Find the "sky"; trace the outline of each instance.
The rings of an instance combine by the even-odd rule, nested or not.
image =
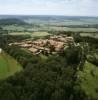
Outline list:
[[[0,0],[0,16],[1,14],[5,15],[3,14],[14,15],[58,15],[73,16],[98,16],[98,0]]]

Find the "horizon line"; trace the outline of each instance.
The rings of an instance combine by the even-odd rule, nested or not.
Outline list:
[[[71,17],[98,17],[98,16],[94,16],[84,15],[55,15],[49,14],[51,15],[43,14],[0,14],[0,16],[63,16],[68,17],[66,16]]]

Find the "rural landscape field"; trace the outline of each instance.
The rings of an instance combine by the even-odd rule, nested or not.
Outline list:
[[[98,100],[98,1],[96,0],[1,0],[0,3],[0,100]]]
[[[21,65],[17,62],[11,57],[7,54],[3,52],[4,53],[0,54],[0,79],[2,79],[6,78],[11,75],[12,75],[17,72],[21,71],[22,69]]]
[[[61,98],[67,98],[67,100],[98,100],[98,63],[98,17],[79,17],[49,16],[6,16],[2,15],[0,18],[0,81],[0,94],[1,100],[18,100],[14,98],[19,98],[19,100],[32,100],[32,99],[36,100],[40,100],[39,98],[43,98],[41,100],[51,100],[49,99],[58,100],[66,100]],[[5,99],[7,95],[9,99]],[[17,90],[17,94],[15,94]],[[26,93],[22,91],[26,91]]]

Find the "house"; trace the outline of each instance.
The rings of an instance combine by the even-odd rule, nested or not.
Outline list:
[[[20,44],[22,45],[18,45],[25,48],[29,48],[32,47],[32,44]]]
[[[73,37],[66,37],[66,40],[69,42],[74,42],[74,41]]]
[[[32,44],[32,41],[30,40],[26,41],[25,42],[25,43],[30,44]]]
[[[33,47],[32,47],[28,49],[30,52],[34,53],[38,52],[38,49],[37,49]]]
[[[64,42],[57,41],[51,40],[48,41],[50,46],[53,46],[56,52],[61,50],[64,46]]]

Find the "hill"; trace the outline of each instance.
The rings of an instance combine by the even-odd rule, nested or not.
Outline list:
[[[23,21],[19,19],[13,18],[11,19],[0,19],[0,25],[11,25],[15,24],[19,25],[23,25],[27,24]]]

